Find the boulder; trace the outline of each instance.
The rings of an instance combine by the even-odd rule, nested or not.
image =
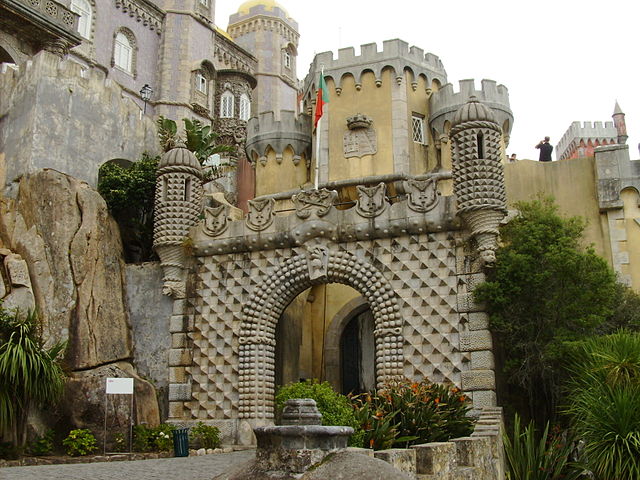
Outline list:
[[[109,431],[127,431],[132,413],[136,424],[144,423],[150,426],[157,426],[160,421],[158,405],[154,387],[147,381],[139,377],[130,363],[125,362],[116,363],[78,372],[72,372],[67,380],[64,397],[61,403],[61,414],[66,421],[77,428],[88,428],[98,435],[104,430],[104,423],[106,379],[111,377],[120,378],[134,378],[134,412],[131,411],[131,395],[109,395],[107,406],[108,411],[107,420],[107,427]]]
[[[21,177],[17,197],[13,200],[7,199],[0,220],[0,237],[4,245],[21,256],[27,263],[36,304],[43,327],[44,338],[49,342],[68,341],[69,347],[66,360],[71,370],[84,369],[132,358],[132,342],[125,304],[124,288],[124,267],[120,237],[117,225],[110,216],[103,198],[85,183],[57,171],[46,169]]]

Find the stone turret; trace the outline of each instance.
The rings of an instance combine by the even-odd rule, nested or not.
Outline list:
[[[494,120],[501,128],[504,139],[505,146],[508,146],[509,136],[513,122],[513,114],[510,108],[508,90],[504,85],[497,85],[495,81],[486,79],[482,80],[480,90],[476,90],[474,79],[459,80],[459,92],[454,92],[453,85],[449,84],[444,85],[430,97],[430,108],[429,125],[437,136],[448,134],[447,130],[448,126],[452,126],[453,118],[459,110],[473,95],[493,111]]]
[[[254,94],[256,104],[254,110],[258,114],[267,111],[275,111],[277,116],[280,110],[297,110],[297,88],[296,69],[297,51],[299,39],[298,24],[283,7],[273,0],[248,0],[239,7],[238,12],[230,16],[228,29],[228,33],[238,45],[254,54],[258,60],[258,67],[256,71],[257,87]]]
[[[277,120],[274,112],[261,113],[257,118],[250,119],[247,126],[247,140],[246,147],[248,156],[256,169],[256,196],[294,189],[310,181],[309,172],[310,164],[311,132],[311,118],[307,115],[297,115],[292,111],[281,111]]]
[[[462,217],[470,231],[470,235],[475,241],[475,246],[483,263],[488,264],[495,262],[495,249],[497,248],[498,226],[506,214],[506,198],[503,168],[500,158],[501,145],[500,141],[502,133],[492,110],[472,96],[469,101],[457,110],[452,120],[451,137],[453,145],[453,171],[454,191],[457,198],[458,214]]]
[[[628,137],[626,128],[625,115],[622,111],[617,101],[616,102],[614,112],[612,116],[614,124],[617,131],[617,144],[626,144]]]
[[[154,248],[159,255],[163,272],[163,294],[178,298],[185,298],[185,271],[186,259],[184,242],[191,227],[197,224],[202,210],[202,199],[203,195],[201,166],[194,154],[185,148],[176,148],[164,154],[158,164],[155,199],[154,224]]]

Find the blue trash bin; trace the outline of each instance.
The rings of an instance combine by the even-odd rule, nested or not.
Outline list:
[[[189,428],[181,428],[179,429],[175,429],[173,432],[174,456],[177,457],[185,457],[189,456]]]

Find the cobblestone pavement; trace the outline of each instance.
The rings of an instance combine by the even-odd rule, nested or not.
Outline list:
[[[149,460],[78,464],[53,465],[0,468],[0,480],[160,480],[209,480],[233,466],[248,460],[255,455],[255,450],[246,450],[230,453],[178,458],[166,458]]]

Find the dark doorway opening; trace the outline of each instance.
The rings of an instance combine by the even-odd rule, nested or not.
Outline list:
[[[343,394],[357,394],[374,390],[376,377],[375,366],[375,358],[374,318],[372,312],[368,309],[356,315],[348,322],[343,331],[340,342],[341,360],[341,390]]]

